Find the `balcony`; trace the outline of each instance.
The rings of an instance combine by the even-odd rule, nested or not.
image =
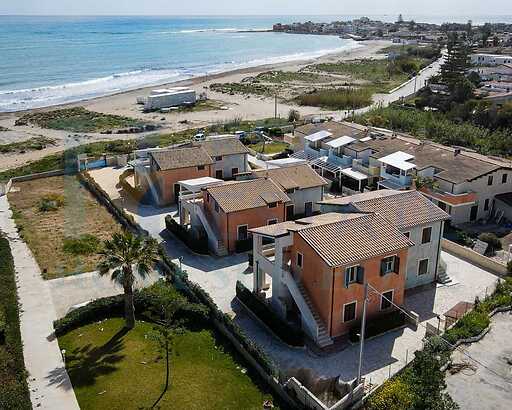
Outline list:
[[[386,167],[381,167],[380,174],[381,178],[386,181],[379,182],[379,184],[387,188],[384,182],[388,182],[395,187],[391,189],[406,189],[412,186],[412,175],[404,175],[404,173],[396,168],[393,169],[393,167],[388,166]],[[394,171],[398,170],[398,172]]]
[[[433,198],[445,203],[453,206],[462,205],[469,205],[474,204],[477,198],[476,193],[472,192],[468,192],[459,194],[455,194],[447,192],[435,188],[423,187],[419,189],[419,190],[426,195]]]
[[[347,167],[351,165],[352,161],[352,157],[344,155],[343,154],[339,155],[334,152],[331,150],[329,150],[328,159],[328,161],[340,166],[345,167]]]
[[[376,177],[380,175],[380,167],[376,166],[371,166],[367,163],[365,163],[360,159],[354,159],[352,162],[352,168],[356,171],[358,171],[366,174],[370,176],[371,177]]]

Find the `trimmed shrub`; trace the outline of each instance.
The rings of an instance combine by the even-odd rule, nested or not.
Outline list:
[[[166,228],[183,242],[192,250],[197,253],[204,254],[209,254],[208,241],[206,237],[193,238],[190,231],[186,228],[179,224],[170,216],[170,215],[166,215],[165,220]]]
[[[481,233],[478,237],[478,239],[484,242],[488,243],[488,244],[491,249],[488,250],[488,252],[492,253],[503,248],[500,239],[493,233]]]
[[[405,315],[400,312],[401,311],[396,310],[387,314],[379,316],[373,319],[367,320],[366,324],[365,335],[365,339],[379,335],[386,332],[400,327],[405,324]],[[349,340],[354,343],[359,341],[359,334],[361,330],[361,324],[351,327],[349,334]]]
[[[490,320],[487,312],[478,310],[474,310],[464,315],[452,328],[445,332],[444,338],[452,344],[456,343],[459,340],[476,336],[483,332],[490,324]]]
[[[274,310],[243,285],[240,281],[237,281],[236,286],[236,294],[238,298],[247,307],[284,342],[293,346],[304,346],[304,337],[303,332],[290,324],[278,316]]]

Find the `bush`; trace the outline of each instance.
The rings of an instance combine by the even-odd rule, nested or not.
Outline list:
[[[391,330],[395,329],[404,325],[405,323],[405,315],[400,312],[401,311],[396,310],[387,314],[378,316],[372,320],[368,320],[366,323],[365,335],[365,339],[376,336]],[[361,328],[361,324],[356,325],[350,329],[349,336],[350,341],[354,343],[359,341],[359,335]]]
[[[476,309],[470,312],[469,312],[456,322],[456,323],[452,328],[445,332],[444,338],[452,344],[455,344],[458,340],[465,339],[476,336],[483,332],[490,324],[490,319],[486,311],[480,311]]]
[[[478,239],[484,242],[488,243],[488,244],[490,248],[488,251],[489,253],[493,253],[497,250],[498,250],[502,249],[502,245],[500,239],[493,233],[481,233],[478,237]]]
[[[197,238],[192,237],[190,230],[177,223],[169,214],[165,218],[166,229],[170,231],[189,247],[193,251],[200,254],[209,254],[208,239],[204,236]]]
[[[96,253],[100,248],[101,240],[95,236],[91,234],[83,234],[78,238],[74,238],[68,237],[63,239],[63,248],[64,252],[69,253],[75,255],[90,255]]]
[[[370,105],[372,102],[372,91],[368,89],[342,88],[341,89],[323,90],[318,91],[308,94],[303,94],[296,98],[299,105],[320,107],[337,110],[342,109],[356,109]]]
[[[292,123],[300,120],[300,115],[299,111],[294,109],[290,109],[288,115],[288,122]]]
[[[0,345],[3,345],[5,342],[5,336],[7,328],[7,324],[5,314],[3,309],[0,305]]]
[[[65,205],[65,199],[63,195],[54,193],[50,193],[42,197],[38,204],[39,211],[43,212],[54,211],[61,207]]]
[[[411,390],[411,386],[399,378],[395,378],[385,383],[382,388],[377,391],[374,395],[371,395],[366,405],[366,410],[400,410],[411,409],[414,402],[414,394]]]
[[[238,299],[246,306],[282,340],[286,343],[293,346],[304,346],[304,337],[302,331],[292,326],[287,322],[278,316],[271,307],[248,289],[239,281],[237,281],[236,288],[236,294]]]

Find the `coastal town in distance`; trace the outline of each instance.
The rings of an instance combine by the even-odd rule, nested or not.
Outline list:
[[[432,0],[433,15],[424,15],[418,7],[399,1],[383,14],[374,0],[361,0],[366,16],[354,5],[335,11],[331,2],[320,0],[313,11],[305,0],[278,6],[269,14],[265,1],[250,7],[230,0],[219,1],[215,10],[200,0],[175,6],[119,2],[70,5],[58,0],[39,6],[29,0],[0,6],[0,128],[0,410],[124,410],[128,409],[217,410],[287,409],[342,410],[509,410],[512,394],[512,7],[503,0],[493,2],[502,15],[485,15],[487,5],[475,0],[470,5],[458,0],[449,5]]]

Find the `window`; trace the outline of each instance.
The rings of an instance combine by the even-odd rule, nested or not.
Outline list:
[[[248,239],[248,225],[239,225],[237,228],[237,236],[238,240],[244,240]]]
[[[384,292],[381,297],[381,304],[380,309],[383,310],[390,309],[388,308],[392,307],[393,295],[394,291],[393,290],[389,290],[391,291]]]
[[[277,202],[271,202],[273,203],[268,203],[268,208],[273,208],[277,207]]]
[[[381,276],[382,276],[388,273],[394,272],[395,268],[396,260],[397,259],[395,256],[391,256],[383,259],[382,258],[381,265]]]
[[[216,156],[215,159],[215,161],[222,161],[222,158],[224,157],[220,156]]]
[[[196,167],[198,168],[196,169],[200,170],[204,170],[205,169],[205,165],[200,165]]]
[[[419,261],[418,270],[418,276],[424,275],[428,273],[428,259],[423,259]]]
[[[494,176],[490,175],[488,177],[488,184],[490,187],[493,183],[493,177]]]
[[[360,266],[355,265],[357,266],[353,266],[346,268],[345,274],[346,276],[346,280],[348,284],[354,283],[357,281],[357,277],[358,267]]]
[[[301,253],[297,253],[297,266],[302,268],[303,266],[303,255]]]
[[[430,242],[431,241],[432,227],[425,227],[427,228],[423,228],[422,235],[422,244],[425,244]]]
[[[236,168],[232,168],[231,171],[232,176],[233,176],[239,173],[239,172],[238,168],[234,167]]]
[[[221,170],[216,170],[215,174],[215,178],[218,179],[223,179],[223,171]]]
[[[410,232],[404,232],[404,234],[403,232],[404,236],[407,236],[405,237],[410,238]]]
[[[508,175],[509,174],[503,174],[502,177],[502,182],[503,184],[507,183]]]
[[[268,220],[267,223],[269,225],[277,224],[278,222],[279,221],[275,218]]]
[[[313,203],[311,202],[305,202],[305,215],[307,216],[311,216],[313,212]]]
[[[357,302],[355,301],[344,305],[343,312],[343,322],[348,322],[356,319],[356,310]]]
[[[490,200],[487,198],[486,200],[485,198],[484,205],[484,211],[488,211],[489,209],[489,204]]]

